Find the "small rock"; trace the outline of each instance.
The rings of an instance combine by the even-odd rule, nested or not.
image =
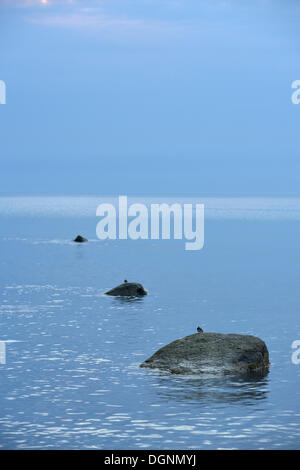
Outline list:
[[[79,235],[72,241],[79,243],[87,242],[88,240],[80,235]]]
[[[148,292],[147,292],[141,284],[129,282],[126,280],[127,281],[114,288],[105,293],[106,295],[117,296],[123,296],[134,297],[147,295]]]

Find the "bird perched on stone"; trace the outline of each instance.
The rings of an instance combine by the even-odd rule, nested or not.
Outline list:
[[[197,332],[199,333],[203,333],[203,329],[199,326],[197,328]]]

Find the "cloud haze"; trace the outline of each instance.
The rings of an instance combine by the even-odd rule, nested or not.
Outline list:
[[[11,1],[1,0],[0,4],[1,42],[1,79],[7,84],[7,104],[0,108],[2,170],[0,177],[1,192],[6,193],[88,194],[95,193],[155,193],[172,194],[176,193],[216,195],[300,195],[298,134],[300,106],[291,105],[292,83],[299,78],[300,33],[299,26],[299,2],[220,0],[183,0],[171,1],[151,0],[37,1],[29,0]]]

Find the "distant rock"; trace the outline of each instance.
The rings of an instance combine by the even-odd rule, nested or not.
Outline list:
[[[147,292],[141,284],[137,283],[127,282],[127,281],[112,289],[105,293],[106,295],[117,296],[123,296],[134,297],[147,295],[148,292]]]
[[[89,240],[85,238],[80,235],[79,235],[72,241],[79,243],[87,242]]]
[[[196,333],[174,341],[163,347],[142,363],[140,367],[151,368],[156,368],[173,373],[179,374],[222,373],[245,373],[266,370],[269,364],[269,353],[264,341],[254,336],[237,334],[203,333],[200,334]]]

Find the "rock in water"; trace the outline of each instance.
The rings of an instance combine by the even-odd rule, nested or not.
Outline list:
[[[87,242],[88,240],[80,235],[79,235],[72,241],[79,243]]]
[[[147,295],[147,291],[144,289],[142,285],[138,283],[125,282],[107,292],[106,291],[106,295],[119,296],[123,296],[134,297]]]
[[[173,373],[180,374],[221,373],[235,373],[267,370],[269,363],[269,353],[264,341],[254,336],[237,334],[203,333],[199,334],[197,333],[174,341],[163,347],[156,352],[149,358],[141,364],[141,367],[156,368]]]

